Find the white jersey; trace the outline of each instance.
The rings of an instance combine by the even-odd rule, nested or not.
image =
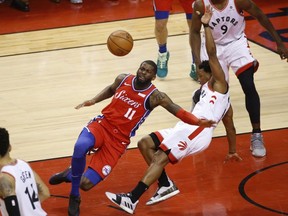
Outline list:
[[[189,155],[198,153],[205,150],[209,145],[211,141],[213,135],[214,127],[206,128],[201,127],[194,125],[192,125],[179,121],[174,128],[163,129],[155,132],[155,133],[161,144],[160,144],[159,148],[164,151],[169,150],[169,155],[168,153],[169,160],[172,164],[176,163],[181,160],[185,157]],[[199,118],[203,118],[216,121],[218,123],[223,117],[229,108],[230,104],[229,97],[229,93],[224,94],[214,91],[210,90],[207,83],[202,86],[201,91],[200,100],[195,106],[192,113]]]
[[[216,44],[223,45],[229,44],[230,43],[239,39],[243,36],[245,28],[245,22],[243,13],[239,14],[239,13],[235,4],[234,0],[227,0],[227,5],[221,10],[217,9],[210,1],[211,0],[203,0],[205,7],[209,5],[211,5],[213,9],[213,14],[210,20],[209,25],[210,26],[212,30],[212,34]]]
[[[217,123],[222,120],[223,117],[229,108],[230,104],[229,93],[227,92],[226,94],[222,94],[216,91],[211,90],[208,85],[208,82],[202,86],[201,91],[200,99],[198,103],[195,106],[192,112],[193,114],[199,118],[203,118],[215,121]]]
[[[30,166],[25,162],[21,160],[17,159],[16,163],[12,165],[8,165],[4,166],[1,170],[2,173],[7,173],[14,177],[15,181],[15,186],[16,194],[20,210],[21,216],[45,216],[48,214],[42,209],[40,201],[38,197],[38,191],[35,179],[34,174]],[[0,207],[2,216],[9,216],[6,209],[4,200],[0,198]]]

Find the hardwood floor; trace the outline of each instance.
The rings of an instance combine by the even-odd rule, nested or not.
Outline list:
[[[39,31],[4,35],[0,35],[1,42],[0,51],[1,79],[0,83],[1,89],[0,93],[1,103],[0,111],[2,115],[0,124],[10,129],[15,156],[30,161],[71,155],[74,143],[83,126],[94,116],[98,114],[107,102],[102,102],[92,107],[75,110],[75,106],[84,100],[89,99],[113,81],[118,73],[135,73],[142,61],[146,59],[157,60],[157,50],[156,41],[153,35],[153,22],[152,18],[137,19],[137,23],[131,20]],[[261,98],[262,130],[287,127],[288,117],[288,102],[284,99],[287,91],[287,63],[279,59],[278,55],[251,42],[251,48],[255,57],[259,60],[260,64],[259,72],[255,73],[255,80]],[[190,49],[188,45],[188,39],[186,22],[183,22],[183,14],[177,14],[170,17],[168,47],[171,53],[169,64],[169,76],[164,80],[156,80],[155,83],[159,89],[165,92],[176,102],[186,109],[190,109],[191,92],[199,86],[196,82],[192,81],[189,76],[191,61]],[[231,99],[235,114],[235,123],[238,133],[250,132],[251,128],[244,103],[244,96],[236,78],[231,72]],[[106,46],[106,39],[111,32],[119,28],[129,31],[135,39],[135,44],[131,53],[124,57],[116,57],[110,54]],[[161,108],[157,108],[138,131],[137,136],[132,139],[131,147],[135,147],[138,139],[145,134],[158,129],[173,126],[177,119],[169,114]],[[225,134],[221,124],[215,131],[215,136],[220,136]]]

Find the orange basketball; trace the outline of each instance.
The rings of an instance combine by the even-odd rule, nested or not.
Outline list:
[[[115,55],[118,56],[124,56],[126,55],[132,50],[133,46],[133,39],[131,35],[126,31],[122,30],[119,30],[112,32],[109,36],[107,40],[107,46],[110,52]]]

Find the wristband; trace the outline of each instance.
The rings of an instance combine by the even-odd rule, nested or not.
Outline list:
[[[209,27],[209,24],[203,23],[202,23],[204,27],[204,28]]]
[[[9,215],[18,216],[22,215],[20,213],[20,211],[18,201],[16,195],[10,195],[12,196],[5,197],[4,200],[6,208],[7,211]]]

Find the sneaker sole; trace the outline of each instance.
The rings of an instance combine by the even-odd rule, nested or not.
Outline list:
[[[177,190],[173,192],[168,194],[165,196],[161,197],[161,198],[156,200],[150,201],[147,202],[146,205],[152,205],[160,202],[170,198],[178,194],[179,193],[181,192],[178,190]]]
[[[118,206],[126,212],[130,214],[133,214],[133,211],[130,209],[124,206],[119,205],[117,202],[116,203],[112,197],[110,197],[112,193],[108,192],[105,192],[106,197],[112,202]]]

